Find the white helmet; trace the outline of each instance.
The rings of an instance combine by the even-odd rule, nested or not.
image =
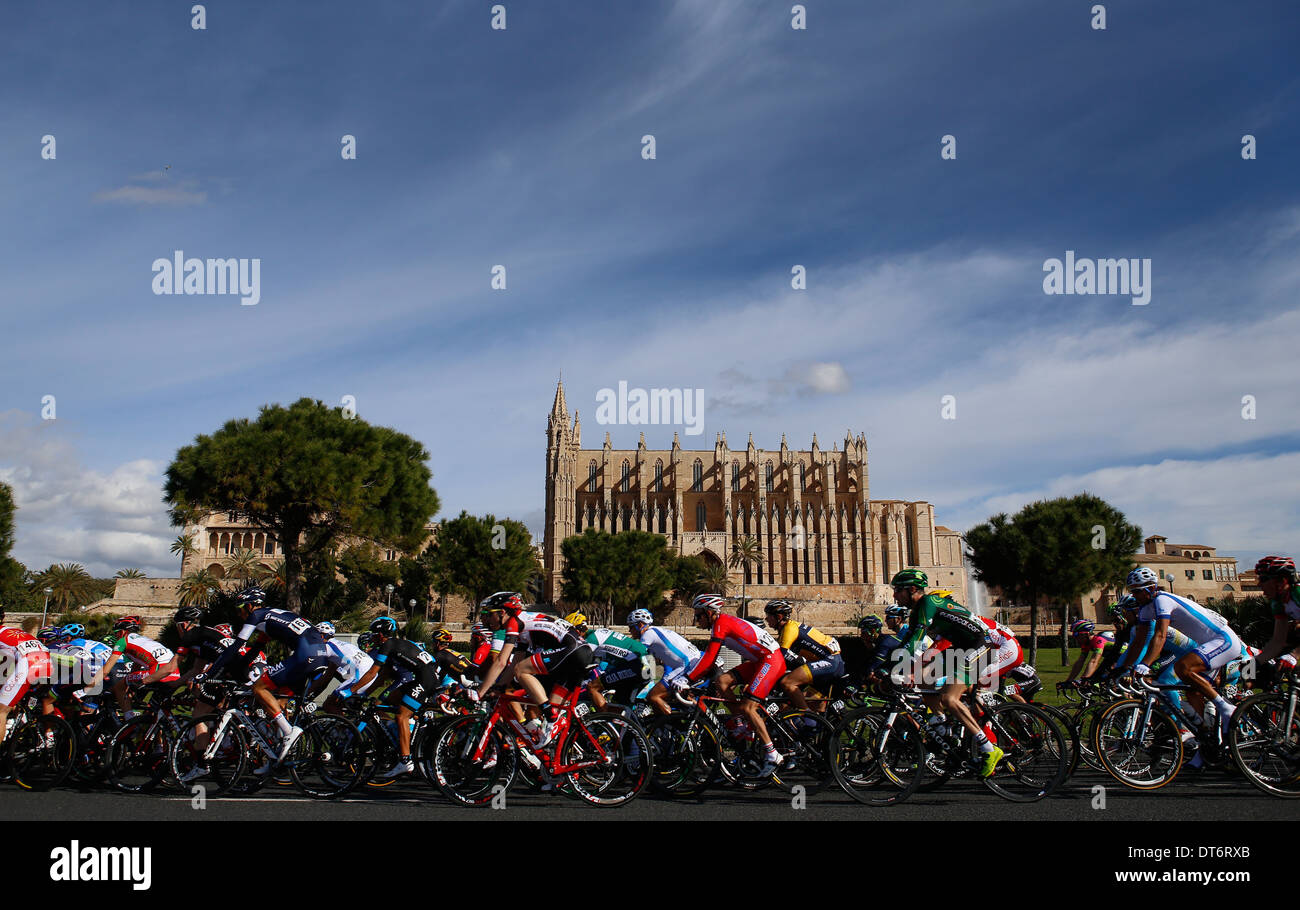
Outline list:
[[[323,638],[330,639],[336,635],[336,629],[334,624],[329,621],[322,621],[316,624],[315,629]]]
[[[636,625],[644,625],[648,626],[653,625],[654,621],[652,613],[648,610],[640,608],[631,612],[628,617],[627,622],[629,626]]]
[[[1147,567],[1138,567],[1130,572],[1127,578],[1127,586],[1130,588],[1143,588],[1158,585],[1159,581],[1158,577],[1154,571]]]

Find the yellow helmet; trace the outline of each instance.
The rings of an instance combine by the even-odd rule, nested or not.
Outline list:
[[[954,594],[953,591],[945,589],[935,589],[928,592],[931,594],[943,598],[952,598]]]
[[[587,626],[587,617],[583,614],[579,612],[573,612],[565,617],[565,622],[566,622],[575,627]]]

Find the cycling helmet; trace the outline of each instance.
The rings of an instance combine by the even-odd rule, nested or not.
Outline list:
[[[114,624],[113,629],[119,632],[139,632],[142,627],[142,622],[139,617],[132,615],[120,617]]]
[[[1081,634],[1092,635],[1095,631],[1095,624],[1091,621],[1084,619],[1078,619],[1071,624],[1069,633],[1073,636]]]
[[[723,612],[725,605],[725,600],[720,596],[715,594],[708,593],[697,595],[692,602],[692,609],[697,613],[702,611],[709,610],[719,613]]]
[[[440,645],[450,645],[453,639],[452,633],[443,627],[434,631],[431,636],[432,643]]]
[[[86,634],[86,630],[85,626],[79,623],[70,623],[63,626],[63,631],[69,640],[83,638]]]
[[[884,612],[885,618],[891,618],[895,617],[901,619],[906,619],[908,614],[908,609],[900,605],[895,604],[888,607]]]
[[[584,627],[587,625],[587,618],[584,614],[575,611],[564,617],[564,621],[577,628]]]
[[[1294,584],[1296,580],[1296,568],[1293,558],[1278,556],[1266,556],[1257,562],[1255,568],[1257,579],[1263,581],[1275,578],[1287,578]]]
[[[370,623],[369,629],[372,633],[387,637],[396,635],[398,631],[398,627],[396,622],[390,615],[377,618]]]
[[[1121,603],[1117,602],[1109,605],[1106,612],[1112,621],[1116,622],[1120,622],[1124,621],[1124,608]]]
[[[1155,572],[1149,568],[1145,567],[1138,567],[1129,573],[1126,584],[1130,589],[1135,588],[1144,588],[1158,585],[1159,580]]]
[[[503,610],[515,615],[522,611],[524,606],[519,594],[515,592],[497,592],[484,599],[480,604],[480,610],[484,613],[496,612]]]
[[[239,592],[237,599],[240,605],[254,608],[263,604],[266,598],[266,593],[259,585],[252,585]]]
[[[42,628],[38,631],[35,637],[43,644],[49,647],[58,645],[65,639],[62,630],[57,627],[50,626]]]
[[[204,612],[201,608],[191,605],[180,608],[175,615],[174,620],[178,624],[182,622],[191,623],[201,623],[204,616]]]
[[[357,647],[362,650],[366,650],[373,645],[373,634],[367,631],[359,634],[356,643]]]
[[[924,571],[914,568],[902,569],[894,575],[890,583],[891,587],[908,586],[914,586],[923,589],[928,586],[928,577]]]
[[[1135,598],[1131,595],[1126,595],[1118,600],[1118,607],[1123,611],[1136,611],[1140,606]]]
[[[315,629],[323,638],[328,639],[336,636],[336,629],[334,624],[330,621],[322,621],[316,624]]]
[[[485,625],[481,622],[475,622],[471,629],[471,637],[487,638],[489,633]]]
[[[234,631],[232,626],[223,622],[213,627],[213,629],[226,638],[234,638]]]
[[[628,617],[628,625],[643,625],[648,626],[653,625],[654,621],[653,615],[648,609],[640,608],[631,612]]]
[[[793,611],[793,607],[788,601],[781,599],[768,601],[764,609],[766,614],[775,614],[783,617],[787,617],[791,615]]]
[[[869,632],[873,634],[879,633],[882,629],[883,625],[881,618],[877,616],[872,615],[861,618],[858,623],[858,628],[860,632]]]
[[[115,646],[120,639],[120,636],[114,633],[105,634],[101,639],[102,642],[111,646]]]

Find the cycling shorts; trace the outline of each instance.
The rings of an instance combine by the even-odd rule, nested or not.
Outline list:
[[[760,701],[766,698],[775,684],[786,672],[785,658],[780,650],[774,650],[765,659],[743,662],[731,671],[736,673],[746,685],[741,694]]]
[[[945,638],[940,638],[922,656],[922,676],[916,683],[920,689],[937,691],[950,684],[972,685],[980,678],[982,669],[989,663],[989,650],[987,645],[977,645],[967,648],[953,647],[953,642]]]
[[[548,676],[554,684],[571,688],[584,682],[590,670],[598,664],[590,645],[583,644],[576,647],[564,647],[535,652],[529,659],[535,674]]]
[[[130,672],[127,676],[128,685],[133,688],[138,688],[147,684],[145,681],[155,670],[138,670]],[[173,669],[169,674],[153,682],[160,684],[173,683],[179,680],[181,675],[178,669]]]
[[[1023,651],[1018,641],[1013,638],[1004,641],[998,651],[992,655],[992,659],[984,666],[979,678],[980,685],[990,687],[1006,677],[1011,670],[1023,663]]]
[[[0,705],[13,706],[21,701],[33,685],[45,684],[49,677],[49,668],[48,655],[44,663],[44,673],[39,664],[29,661],[26,656],[10,657],[3,662],[13,668],[0,687]]]
[[[288,659],[269,668],[265,674],[269,683],[277,687],[288,689],[298,693],[305,682],[321,671],[336,674],[341,658],[324,643],[317,645],[302,644]]]
[[[414,711],[421,711],[436,696],[436,680],[434,674],[426,674],[422,673],[398,684],[390,689],[384,698],[394,705],[402,705]]]
[[[811,673],[812,684],[818,686],[830,683],[844,675],[844,663],[841,655],[837,654],[828,659],[812,661],[805,664]]]
[[[1018,695],[1028,701],[1042,688],[1042,682],[1033,667],[1023,663],[1010,669],[1005,676],[1005,683],[1003,690],[1006,694]]]
[[[1231,630],[1224,630],[1225,635],[1200,644],[1195,648],[1195,652],[1207,666],[1207,675],[1212,677],[1234,660],[1239,659],[1242,648],[1241,640]]]

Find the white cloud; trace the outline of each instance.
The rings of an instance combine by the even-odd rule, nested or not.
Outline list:
[[[39,569],[55,562],[81,562],[93,576],[110,576],[120,568],[137,567],[152,575],[173,575],[178,569],[178,561],[167,551],[177,532],[171,529],[161,499],[161,462],[141,459],[122,464],[106,473],[85,468],[61,421],[39,421],[16,412],[0,413],[0,480],[13,486],[17,507],[14,556],[30,568]]]
[[[184,185],[173,187],[126,186],[96,192],[92,198],[94,202],[109,203],[123,203],[139,205],[200,205],[207,201],[207,192],[188,188]]]

